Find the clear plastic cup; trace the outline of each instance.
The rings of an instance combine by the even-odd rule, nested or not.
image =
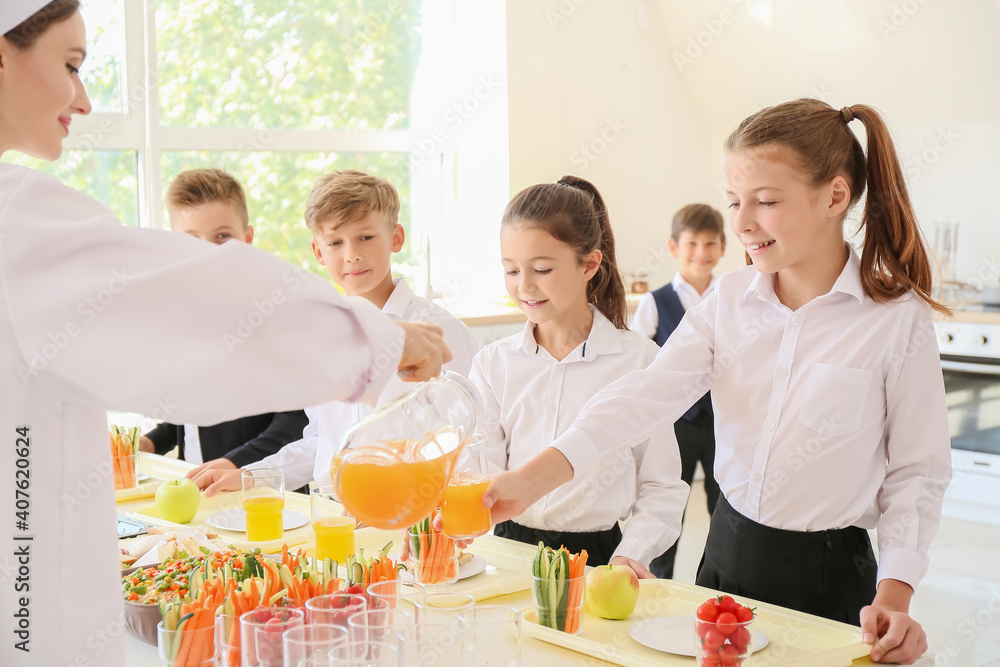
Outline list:
[[[309,623],[318,623],[336,625],[348,629],[348,619],[354,614],[368,609],[367,599],[362,595],[356,595],[339,592],[310,598],[306,603],[306,612]]]
[[[281,667],[283,663],[283,635],[285,631],[305,625],[305,614],[300,609],[277,607],[261,607],[244,613],[240,616],[241,648],[242,667]]]
[[[719,665],[738,667],[749,667],[751,654],[753,649],[754,619],[743,622],[732,622],[704,621],[697,618],[695,613],[693,631],[693,645],[698,664],[708,667]]]
[[[415,565],[412,574],[415,581],[424,586],[436,586],[452,584],[458,580],[458,563],[459,549],[455,541],[446,535],[431,528],[431,533],[424,533],[415,527],[408,531],[411,558]]]
[[[581,631],[582,609],[584,603],[585,577],[579,577],[562,581],[561,586],[569,585],[568,594],[563,594],[557,587],[554,591],[549,579],[532,575],[532,589],[534,597],[538,624],[572,634],[577,634]]]
[[[466,644],[470,647],[473,665],[489,665],[499,667],[519,667],[521,656],[521,614],[518,610],[501,605],[479,605],[459,613],[466,635]]]
[[[157,624],[157,636],[158,654],[162,667],[215,667],[222,653],[222,625],[218,619],[214,619],[210,625],[194,630],[184,624],[175,630],[165,630],[162,622]]]
[[[399,663],[397,648],[392,642],[370,642],[356,643],[350,642],[333,648],[330,652],[331,664],[340,667],[397,667]]]
[[[343,627],[327,624],[310,624],[287,630],[283,635],[284,667],[328,667],[330,663],[330,651],[337,646],[348,642],[348,631]]]

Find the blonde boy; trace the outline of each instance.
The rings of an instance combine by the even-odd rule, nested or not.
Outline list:
[[[231,175],[221,169],[207,168],[184,171],[177,175],[168,188],[165,202],[171,227],[175,231],[191,235],[216,244],[221,244],[234,238],[251,245],[255,230],[249,223],[249,214],[245,195],[241,184]]]
[[[305,221],[314,236],[311,245],[315,257],[347,295],[365,298],[394,320],[430,322],[440,326],[454,359],[443,368],[467,375],[478,346],[467,326],[445,310],[415,295],[403,279],[393,277],[391,271],[392,254],[401,250],[405,241],[404,229],[398,222],[400,204],[396,190],[387,180],[356,170],[333,171],[317,179],[306,203]],[[333,402],[306,409],[309,422],[298,441],[288,444],[275,454],[246,468],[279,467],[284,469],[286,488],[294,488],[314,480],[320,486],[330,485],[329,465],[336,444],[347,429],[372,410],[367,405]],[[189,474],[208,495],[240,488],[240,470],[224,464],[216,467],[206,466]],[[406,383],[394,378],[378,398],[379,406],[407,391]]]

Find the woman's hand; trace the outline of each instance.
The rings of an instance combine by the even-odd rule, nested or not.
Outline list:
[[[617,556],[610,559],[609,563],[610,565],[627,567],[633,570],[639,579],[655,579],[656,577],[644,566],[638,562],[623,556]]]
[[[408,381],[425,381],[440,374],[443,364],[452,360],[452,355],[443,338],[443,333],[440,327],[424,322],[407,322],[401,321],[396,323],[405,331],[404,349],[399,363],[400,377]]]
[[[228,470],[234,470],[238,468],[230,460],[223,458],[219,458],[201,464],[189,471],[186,475],[187,478],[194,479],[206,471],[211,469]]]
[[[873,644],[871,658],[875,662],[912,664],[923,655],[927,648],[926,634],[922,628],[908,613],[909,603],[914,590],[906,583],[891,579],[884,579],[879,584],[878,591],[872,604],[863,608],[860,615],[863,642]]]

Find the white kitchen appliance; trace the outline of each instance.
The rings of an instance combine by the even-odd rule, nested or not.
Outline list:
[[[1000,526],[1000,313],[977,313],[971,316],[958,315],[957,321],[934,321],[944,376],[952,450],[953,478],[945,497],[944,516]]]

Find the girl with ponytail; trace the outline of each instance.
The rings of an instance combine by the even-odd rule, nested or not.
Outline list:
[[[949,310],[931,297],[931,268],[892,140],[880,114],[865,104],[836,109],[818,100],[802,99],[760,110],[743,121],[724,143],[731,229],[752,265],[719,278],[714,293],[687,313],[652,364],[607,387],[582,408],[580,418],[550,447],[516,471],[497,476],[483,498],[500,521],[565,481],[586,473],[613,448],[634,444],[665,430],[710,388],[716,420],[716,476],[721,492],[696,582],[703,586],[858,625],[875,661],[913,663],[927,647],[925,632],[907,613],[914,590],[927,571],[929,545],[939,525],[944,492],[951,477],[949,434],[942,376],[931,312]],[[863,200],[860,256],[844,238],[846,213]],[[865,126],[866,151],[850,127],[856,120]],[[876,561],[867,530],[876,528],[880,555]]]
[[[659,351],[656,343],[626,329],[625,285],[617,265],[614,237],[604,201],[595,187],[585,180],[567,175],[556,183],[531,186],[515,196],[504,212],[500,233],[502,258],[508,294],[529,318],[524,331],[486,346],[474,359],[470,378],[483,396],[484,412],[479,422],[492,466],[500,470],[518,467],[544,449],[576,419],[582,406],[605,385],[649,364]],[[680,458],[672,429],[666,429],[633,448],[622,448],[603,457],[600,471],[581,476],[548,497],[496,526],[495,534],[531,544],[564,545],[572,551],[588,550],[588,565],[616,563],[642,570],[677,539],[688,486],[680,480]],[[622,532],[618,521],[632,516]]]

